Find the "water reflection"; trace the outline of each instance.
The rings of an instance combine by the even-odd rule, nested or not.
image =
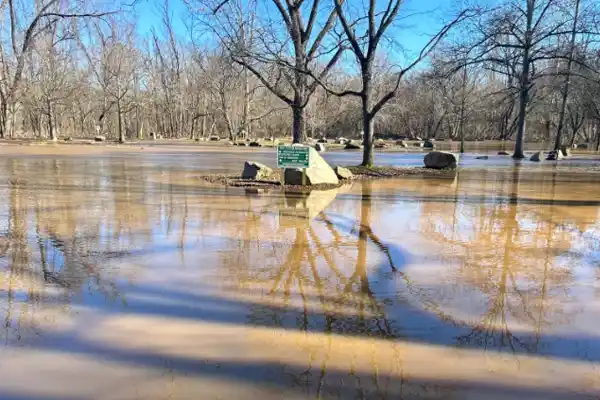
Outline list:
[[[305,194],[204,188],[189,170],[151,167],[151,163],[121,158],[66,160],[18,158],[2,160],[0,183],[0,311],[6,355],[16,370],[25,365],[35,369],[40,360],[49,358],[65,376],[88,373],[108,388],[133,373],[140,382],[110,394],[163,392],[166,376],[184,399],[205,387],[215,396],[277,398],[284,392],[288,398],[461,398],[492,393],[501,398],[523,393],[528,397],[600,393],[595,371],[600,361],[598,318],[599,212],[600,186],[592,173],[587,183],[556,169],[537,175],[523,167],[462,172],[438,178],[364,182],[334,190]],[[2,398],[33,393],[27,377],[0,368]],[[101,398],[83,388],[54,385],[52,390],[41,386],[32,394],[59,397]],[[67,357],[77,357],[75,369]],[[148,378],[158,370],[163,378]]]

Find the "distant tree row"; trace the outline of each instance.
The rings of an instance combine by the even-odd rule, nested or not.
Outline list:
[[[217,135],[231,138],[286,136],[299,143],[307,137],[358,137],[362,131],[365,138],[364,164],[371,164],[373,137],[417,137],[460,140],[515,139],[515,157],[523,157],[522,141],[542,141],[555,148],[583,141],[597,148],[600,143],[600,7],[595,0],[505,0],[492,8],[476,3],[444,10],[443,19],[417,49],[400,49],[404,37],[422,37],[409,22],[414,16],[411,2],[404,0],[375,0],[366,4],[337,0],[187,0],[181,3],[166,0],[159,7],[160,18],[150,30],[140,18],[140,5],[48,0],[8,0],[0,5],[3,23],[0,32],[0,137],[34,137],[55,140],[61,137],[91,137],[102,134],[122,141],[159,135],[168,138],[196,138]]]

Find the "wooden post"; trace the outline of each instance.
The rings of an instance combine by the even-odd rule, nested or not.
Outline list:
[[[306,168],[302,168],[302,186],[306,186]]]

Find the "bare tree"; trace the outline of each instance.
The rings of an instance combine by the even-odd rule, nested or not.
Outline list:
[[[305,132],[305,108],[318,86],[317,82],[304,72],[310,70],[319,77],[325,77],[341,56],[344,49],[336,42],[332,43],[329,36],[336,23],[336,11],[319,0],[288,0],[284,3],[280,0],[271,0],[264,7],[273,7],[276,12],[277,18],[271,18],[272,14],[266,11],[261,13],[262,4],[252,1],[245,5],[235,0],[215,1],[203,0],[199,3],[213,11],[203,26],[208,26],[230,53],[233,60],[255,75],[261,83],[290,108],[293,116],[292,135],[294,143],[302,142]]]
[[[403,77],[427,57],[450,31],[454,27],[466,18],[468,12],[464,9],[451,21],[443,26],[436,34],[432,36],[416,57],[405,67],[394,73],[392,88],[376,99],[374,95],[373,81],[374,77],[374,66],[381,42],[384,37],[399,15],[405,0],[389,0],[378,3],[374,0],[370,1],[366,16],[361,15],[350,21],[349,3],[344,3],[340,0],[334,0],[336,10],[346,38],[359,66],[361,75],[361,88],[357,91],[350,90],[334,93],[341,96],[350,95],[361,98],[362,109],[364,148],[362,166],[369,166],[373,165],[373,145],[375,116],[388,102],[398,94]],[[366,20],[366,32],[361,38],[355,34],[355,27],[361,24],[361,20]]]
[[[4,14],[5,10],[9,15],[1,15],[9,23],[8,31],[9,39],[0,41],[1,69],[2,73],[0,77],[0,137],[4,137],[10,131],[9,112],[14,116],[18,92],[22,79],[27,57],[40,35],[60,22],[67,19],[102,17],[112,12],[99,12],[84,10],[85,3],[54,0],[42,1],[34,7],[30,5],[23,4],[21,10],[16,0],[8,0],[0,5],[0,11]],[[9,52],[5,48],[6,44],[10,47]]]

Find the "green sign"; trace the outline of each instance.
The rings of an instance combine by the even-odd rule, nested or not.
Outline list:
[[[277,155],[277,164],[278,168],[309,168],[310,164],[310,148],[303,146],[278,146]]]

